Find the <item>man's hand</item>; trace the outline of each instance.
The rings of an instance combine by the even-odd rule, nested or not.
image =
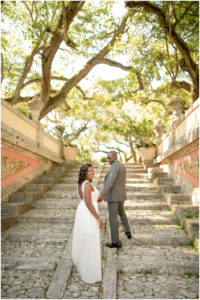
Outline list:
[[[97,202],[101,202],[103,200],[104,196],[103,194],[100,194],[97,199]]]

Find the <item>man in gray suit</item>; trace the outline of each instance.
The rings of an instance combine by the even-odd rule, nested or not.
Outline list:
[[[126,170],[124,166],[117,159],[117,153],[114,151],[110,151],[107,156],[108,161],[111,166],[106,175],[104,181],[104,186],[103,190],[99,196],[98,203],[104,199],[108,203],[109,217],[110,227],[111,233],[111,237],[112,243],[106,243],[106,247],[107,246],[111,248],[117,247],[115,248],[121,248],[121,243],[119,240],[119,234],[117,221],[118,213],[120,217],[123,224],[125,228],[125,233],[130,240],[131,238],[131,233],[126,214],[124,210],[124,201],[127,199],[125,186],[126,182]]]

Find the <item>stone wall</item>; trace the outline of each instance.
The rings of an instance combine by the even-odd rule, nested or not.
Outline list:
[[[165,171],[169,173],[174,179],[176,184],[181,186],[184,193],[188,194],[192,194],[193,204],[199,203],[199,131],[200,101],[199,99],[184,113],[178,123],[176,120],[175,126],[171,125],[169,132],[162,137],[161,142],[157,146],[157,155],[154,162],[161,164]]]
[[[2,100],[1,107],[1,168],[2,178],[1,182],[2,192],[2,201],[8,201],[10,195],[21,188],[26,183],[31,181],[36,177],[44,172],[49,170],[55,164],[63,162],[62,151],[62,146],[60,142],[49,135],[45,132],[42,125],[38,122],[33,121],[26,117],[6,102]]]

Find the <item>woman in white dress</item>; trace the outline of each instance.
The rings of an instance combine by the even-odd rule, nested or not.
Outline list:
[[[103,224],[98,213],[98,205],[97,200],[99,193],[95,186],[91,182],[94,176],[94,170],[91,164],[84,164],[80,169],[78,183],[78,194],[80,198],[80,202],[77,208],[74,225],[73,231],[72,250],[72,260],[78,271],[83,281],[87,283],[94,283],[102,280],[101,259],[100,236],[100,228],[102,228]]]

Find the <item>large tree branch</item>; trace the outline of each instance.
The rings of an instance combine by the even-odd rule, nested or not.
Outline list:
[[[123,18],[121,23],[119,26],[110,42],[95,56],[87,62],[83,69],[78,72],[78,74],[74,75],[62,88],[58,94],[50,99],[49,100],[45,105],[40,114],[40,115],[39,119],[43,118],[46,114],[55,108],[63,102],[68,94],[74,86],[84,78],[91,71],[94,66],[98,64],[98,61],[105,57],[113,46],[117,38],[122,34],[123,34],[128,16],[128,12]]]
[[[164,103],[160,100],[152,99],[147,99],[149,98],[145,99],[142,99],[141,102],[145,104],[149,104],[149,103],[153,102],[161,104],[164,108],[166,108]]]
[[[11,103],[11,105],[23,102],[27,102],[31,100],[33,100],[33,99],[36,95],[33,96],[25,97],[20,96],[16,99],[14,101],[13,97],[6,98],[2,98],[3,100],[9,102],[7,103]]]
[[[42,78],[36,78],[32,79],[23,84],[22,88],[26,87],[26,86],[36,82],[41,82],[42,80]],[[69,79],[63,76],[51,76],[51,79],[55,80],[64,81],[69,81]],[[76,85],[75,88],[79,90],[83,97],[83,99],[93,99],[88,97],[85,94],[85,93],[80,86]]]
[[[144,88],[143,81],[140,73],[132,67],[130,66],[125,66],[122,64],[118,62],[108,59],[104,58],[104,59],[99,60],[99,63],[106,64],[111,66],[120,68],[125,71],[132,71],[136,74],[139,86],[139,88],[134,92],[141,90],[145,89]]]
[[[42,84],[41,89],[42,87],[41,96],[41,101],[46,102],[49,100],[50,92],[50,84],[51,70],[52,62],[57,51],[62,41],[62,38],[60,34],[56,34],[56,31],[50,42],[50,45],[43,50],[42,61]],[[64,27],[65,29],[65,34],[67,33],[68,29],[74,18],[80,10],[84,4],[84,1],[71,1],[67,6],[65,9],[65,12],[61,15],[59,23],[56,30],[57,32]],[[63,14],[65,17],[65,26],[63,23]]]
[[[20,98],[20,92],[21,90],[28,73],[30,70],[31,69],[34,57],[41,49],[40,45],[44,34],[46,32],[46,28],[41,34],[41,35],[32,52],[30,56],[26,59],[25,64],[22,75],[21,76],[16,87],[13,97],[12,97],[14,102],[15,101],[19,98]]]
[[[188,82],[184,81],[179,81],[175,80],[173,81],[172,81],[171,85],[174,86],[179,87],[177,88],[181,88],[189,92],[191,92],[191,86]]]
[[[125,71],[129,71],[133,69],[131,66],[125,66],[122,64],[118,62],[105,58],[101,59],[99,59],[98,63],[107,64],[107,65],[120,68]]]
[[[132,9],[137,8],[144,8],[146,11],[151,13],[157,16],[160,25],[164,30],[170,41],[176,45],[176,46],[179,50],[184,60],[186,66],[184,70],[186,70],[190,75],[192,79],[194,87],[193,96],[194,101],[198,98],[199,84],[199,70],[197,65],[193,60],[190,54],[190,52],[186,44],[182,39],[177,33],[173,27],[173,24],[170,23],[163,10],[160,8],[155,4],[148,1],[126,1],[126,6]]]

